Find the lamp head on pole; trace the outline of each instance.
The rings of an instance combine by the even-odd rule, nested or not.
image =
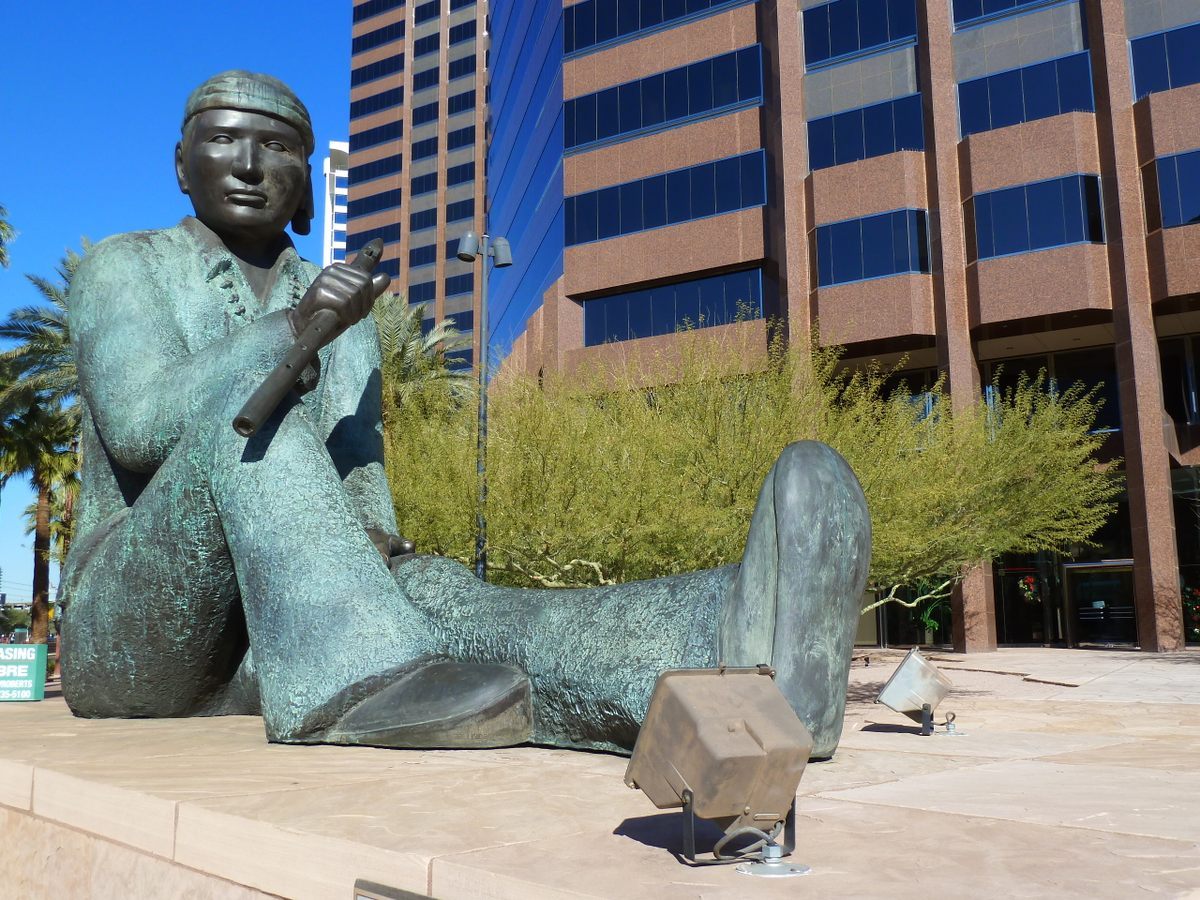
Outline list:
[[[474,262],[479,252],[479,236],[473,231],[466,231],[458,241],[457,258],[464,262]]]
[[[510,245],[506,238],[496,236],[488,253],[493,256],[493,260],[495,267],[499,268],[511,266],[513,264]]]

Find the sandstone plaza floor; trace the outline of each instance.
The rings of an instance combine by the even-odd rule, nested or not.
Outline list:
[[[72,718],[58,696],[36,704],[0,704],[0,898],[352,898],[356,878],[376,882],[419,897],[454,898],[867,898],[1200,897],[1200,651],[1160,656],[1116,651],[1016,649],[970,656],[930,653],[957,686],[942,708],[955,711],[964,737],[920,737],[907,720],[871,702],[902,654],[876,650],[869,667],[855,661],[842,745],[834,761],[809,766],[801,783],[796,860],[813,867],[805,877],[774,881],[747,878],[729,867],[692,869],[678,863],[679,813],[658,811],[621,782],[626,760],[612,756],[541,749],[418,752],[268,745],[256,718],[92,722]]]

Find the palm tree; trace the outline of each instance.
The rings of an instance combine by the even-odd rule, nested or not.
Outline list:
[[[69,249],[57,269],[58,282],[36,276],[27,276],[48,303],[14,310],[0,325],[0,338],[18,342],[16,346],[0,354],[0,460],[0,486],[11,477],[28,476],[37,495],[33,510],[34,562],[31,640],[45,643],[48,633],[49,575],[52,541],[52,498],[56,484],[69,485],[78,469],[78,438],[80,423],[77,376],[67,322],[67,301],[70,282],[84,256]],[[70,530],[74,503],[70,495],[63,498],[66,526]],[[83,254],[91,246],[83,240]]]
[[[68,416],[77,423],[79,419],[77,371],[71,346],[67,314],[67,298],[71,280],[91,245],[85,237],[82,241],[83,254],[69,249],[57,268],[58,282],[34,275],[26,276],[48,302],[40,305],[25,306],[11,311],[7,319],[0,323],[0,338],[17,342],[17,346],[0,354],[0,360],[11,366],[19,377],[7,385],[0,381],[0,408],[20,406],[35,395],[44,403],[62,405]]]
[[[7,246],[15,238],[17,233],[8,220],[8,216],[7,209],[0,203],[0,267],[7,268],[10,262],[8,253]]]
[[[50,489],[49,506],[50,558],[61,567],[65,562],[73,535],[74,522],[73,518],[80,487],[78,465],[58,473]],[[35,501],[28,505],[24,511],[26,522],[25,534],[30,535],[35,533],[39,503]]]
[[[435,388],[441,387],[454,399],[460,399],[469,393],[474,380],[469,369],[451,368],[446,365],[446,354],[471,347],[471,338],[454,327],[452,319],[445,319],[426,332],[422,328],[425,304],[409,305],[400,294],[383,295],[376,303],[373,312],[380,336],[385,419],[390,409],[397,408]]]
[[[37,495],[34,507],[34,549],[33,593],[31,608],[31,642],[46,643],[48,636],[49,610],[49,577],[51,553],[51,495],[55,481],[65,481],[77,466],[77,455],[72,450],[77,430],[71,418],[63,409],[34,402],[19,414],[8,417],[0,441],[0,481],[26,474]]]

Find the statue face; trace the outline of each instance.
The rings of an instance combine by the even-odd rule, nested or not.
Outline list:
[[[237,240],[264,241],[280,236],[306,196],[310,176],[302,137],[294,127],[269,116],[248,111],[215,109],[202,111],[188,122],[183,141],[176,147],[176,168],[181,190],[190,196],[197,218],[219,235]]]

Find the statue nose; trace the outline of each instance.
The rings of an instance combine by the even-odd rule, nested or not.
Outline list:
[[[233,174],[245,182],[256,182],[261,179],[262,175],[261,161],[257,146],[254,141],[240,141],[237,146],[237,151],[234,159]]]

